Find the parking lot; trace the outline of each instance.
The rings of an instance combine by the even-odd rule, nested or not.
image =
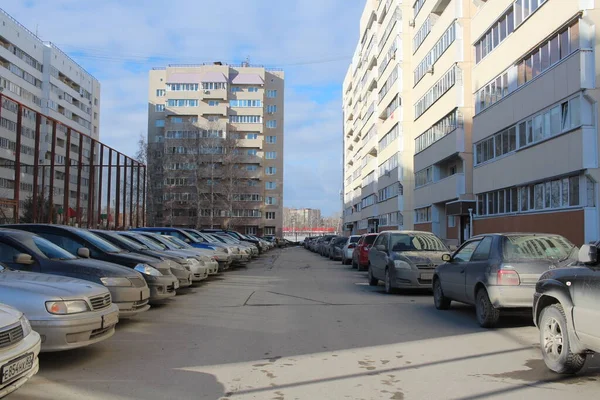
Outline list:
[[[42,354],[40,372],[26,385],[10,396],[10,400],[27,399],[307,399],[476,399],[480,398],[577,399],[595,398],[600,384],[600,359],[591,357],[582,374],[567,378],[553,374],[545,368],[539,352],[537,330],[527,317],[504,318],[499,329],[486,330],[478,326],[472,309],[454,305],[450,311],[436,311],[429,293],[384,294],[383,286],[369,287],[365,273],[326,259],[301,248],[295,247],[269,252],[242,268],[227,271],[173,298],[168,304],[155,307],[131,320],[121,320],[113,338],[96,345],[68,352]]]

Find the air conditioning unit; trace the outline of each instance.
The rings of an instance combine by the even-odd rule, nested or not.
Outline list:
[[[210,90],[206,90],[205,89],[204,94],[210,94]]]
[[[409,26],[411,27],[415,27],[415,21],[413,20],[409,20]]]
[[[427,73],[429,73],[433,75],[434,71],[434,69],[433,65],[431,66],[427,69]]]

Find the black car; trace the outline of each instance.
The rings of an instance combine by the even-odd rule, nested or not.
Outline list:
[[[99,260],[110,262],[131,268],[141,273],[150,288],[150,302],[161,300],[174,296],[179,284],[178,280],[171,272],[167,264],[155,258],[127,252],[96,235],[84,229],[61,225],[39,224],[15,224],[0,226],[4,227],[32,232],[47,239],[70,253],[84,258],[89,257]]]
[[[264,250],[259,240],[250,238],[244,235],[234,231],[221,229],[201,229],[200,232],[213,233],[227,234],[241,241],[255,244],[258,248],[261,254]]]
[[[598,257],[598,248],[600,241],[592,245],[583,245],[579,251],[578,262],[572,264],[567,267],[550,269],[542,275],[536,285],[533,303],[533,314],[534,322],[539,329],[542,354],[547,367],[555,372],[568,374],[577,373],[584,365],[587,355],[592,352],[600,352],[600,261]]]
[[[328,252],[329,258],[329,259],[334,260],[341,260],[342,256],[343,248],[346,243],[348,239],[345,237],[338,237],[330,241]]]
[[[185,260],[180,257],[174,256],[164,252],[152,250],[146,246],[131,240],[124,236],[114,231],[94,230],[89,230],[93,233],[112,243],[114,245],[124,250],[132,253],[144,255],[165,261],[166,260],[169,265],[172,274],[178,278],[180,288],[189,287],[192,283],[192,278],[193,274],[183,266]]]
[[[0,229],[0,262],[12,269],[17,270],[48,274],[80,279],[104,285],[110,291],[112,300],[119,308],[121,318],[131,317],[149,309],[148,302],[150,291],[142,275],[138,272],[119,265],[98,260],[77,257],[44,238],[29,232],[7,229]]]

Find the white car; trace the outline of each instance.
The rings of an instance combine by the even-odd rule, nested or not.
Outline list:
[[[41,348],[41,339],[39,334],[32,330],[31,326],[27,318],[19,311],[7,305],[0,304],[0,398],[12,393],[24,384],[38,372],[39,366],[38,356]]]
[[[348,239],[342,250],[342,264],[346,265],[347,264],[352,264],[353,252],[361,236],[362,235],[351,235]]]

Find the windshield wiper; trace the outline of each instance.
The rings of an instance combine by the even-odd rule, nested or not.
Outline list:
[[[573,251],[576,247],[574,244],[568,252],[566,256],[558,260],[559,263],[562,262],[566,261],[571,255]]]

